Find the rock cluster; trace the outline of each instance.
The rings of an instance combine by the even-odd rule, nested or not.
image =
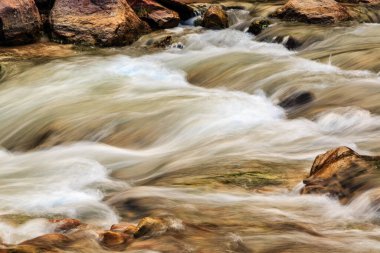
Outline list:
[[[46,252],[56,252],[56,249],[67,249],[85,237],[95,240],[100,247],[111,250],[123,251],[136,240],[142,240],[161,235],[168,231],[170,228],[167,221],[163,218],[145,217],[136,225],[129,223],[122,223],[112,225],[109,230],[100,230],[83,223],[78,220],[69,218],[50,220],[51,223],[56,224],[55,232],[51,234],[46,234],[20,243],[16,245],[11,245],[0,242],[0,253],[11,253],[18,252],[23,253]]]
[[[120,46],[130,44],[138,39],[140,36],[149,32],[153,29],[161,29],[174,27],[178,25],[181,19],[186,19],[194,16],[194,11],[191,7],[176,0],[162,0],[158,1],[152,0],[54,0],[2,0],[0,3],[0,45],[18,45],[32,43],[38,40],[44,31],[52,40],[57,42],[101,46]]]

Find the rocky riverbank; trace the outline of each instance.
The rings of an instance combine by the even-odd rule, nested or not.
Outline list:
[[[133,0],[103,1],[82,0],[78,1],[70,0],[57,0],[53,1],[35,0],[5,0],[0,4],[0,45],[10,46],[33,43],[39,41],[44,34],[52,41],[60,43],[70,43],[101,47],[129,45],[143,35],[159,29],[173,28],[197,15],[195,23],[210,29],[223,29],[229,27],[226,11],[231,8],[241,8],[245,5],[224,2],[217,4],[204,3],[203,5],[196,1],[166,0],[147,0],[137,1]],[[377,17],[374,16],[379,7],[378,1],[352,2],[339,3],[333,0],[308,0],[307,2],[298,0],[292,0],[281,6],[281,2],[273,2],[272,5],[277,7],[264,14],[256,17],[262,19],[282,19],[288,21],[322,24],[332,24],[342,22],[356,21],[360,22],[377,21]],[[271,22],[259,22],[255,18],[249,31],[257,35]],[[257,6],[269,4],[257,2]]]

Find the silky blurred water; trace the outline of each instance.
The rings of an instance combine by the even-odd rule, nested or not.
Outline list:
[[[355,29],[341,29],[339,35],[310,45],[300,52],[287,50],[283,45],[256,41],[254,36],[237,30],[205,31],[195,28],[181,27],[168,32],[178,33],[183,48],[171,47],[158,52],[137,56],[122,51],[76,56],[40,62],[15,63],[12,71],[5,70],[0,85],[0,145],[4,148],[0,153],[0,237],[7,242],[19,242],[53,230],[45,218],[58,216],[78,218],[85,222],[103,227],[128,219],[135,221],[145,215],[170,215],[188,224],[212,225],[211,234],[201,233],[199,238],[190,230],[182,243],[188,245],[191,252],[199,252],[198,247],[217,252],[244,252],[241,245],[256,252],[359,252],[377,252],[380,248],[377,206],[373,206],[368,195],[361,196],[347,206],[340,205],[338,201],[322,196],[299,196],[295,190],[308,171],[315,156],[337,146],[348,146],[363,154],[379,155],[380,145],[377,138],[380,134],[380,79],[373,68],[355,68],[355,64],[348,66],[335,57],[327,63],[321,60],[345,45],[353,52],[359,47],[356,42],[352,45],[340,38],[348,38],[349,42],[362,34],[368,35],[379,31],[379,25],[362,25]],[[287,185],[282,184],[260,192],[246,187],[213,186],[211,176],[228,174],[234,172],[231,168],[238,161],[251,161],[251,166],[260,168],[262,161],[275,164],[268,176],[278,173],[292,179]],[[311,92],[315,98],[311,103],[297,108],[284,109],[277,104],[290,95],[300,91]],[[18,226],[1,219],[7,215],[27,215],[31,217],[27,223]],[[242,12],[232,17],[239,26],[247,13]],[[201,187],[196,184],[197,180],[207,182]],[[172,178],[185,180],[178,185]],[[207,171],[210,165],[217,167]]]

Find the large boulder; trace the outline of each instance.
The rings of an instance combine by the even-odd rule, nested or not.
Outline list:
[[[213,29],[221,29],[228,28],[228,17],[226,13],[220,5],[211,5],[204,14],[202,26],[206,28]]]
[[[159,29],[172,28],[178,26],[180,19],[179,15],[175,12],[151,0],[127,0],[129,5],[132,7],[135,12],[139,17],[141,19],[145,21],[154,29]]]
[[[36,41],[40,37],[41,21],[39,13],[34,1],[35,0],[0,0],[0,44],[5,45],[17,45],[30,43]]]
[[[329,24],[348,20],[351,18],[346,8],[340,4],[333,0],[289,0],[284,6],[277,10],[274,16],[278,17],[285,20],[304,22],[308,23],[312,23]]]
[[[50,14],[50,19],[52,38],[55,40],[66,43],[76,43],[88,45],[107,46],[120,46],[132,43],[142,35],[150,30],[149,26],[137,16],[125,0],[56,0],[53,8]]]
[[[380,157],[375,157],[360,155],[349,148],[345,147],[339,147],[317,156],[312,166],[309,177],[304,180],[305,185],[301,191],[302,194],[326,194],[332,197],[337,198],[344,204],[350,202],[352,199],[365,191],[378,186],[378,173],[380,165]]]
[[[191,18],[195,16],[195,11],[193,8],[186,4],[178,0],[156,0],[157,2],[166,7],[177,12],[182,20],[186,20]]]

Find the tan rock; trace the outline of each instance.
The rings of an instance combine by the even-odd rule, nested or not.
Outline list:
[[[15,45],[26,44],[37,41],[40,36],[41,31],[41,25],[42,25],[39,13],[34,1],[35,0],[0,0],[0,44],[7,45]]]
[[[321,23],[326,24],[349,20],[351,18],[349,14],[347,9],[342,5],[333,0],[290,0],[281,8],[277,10],[274,16],[287,20],[304,22],[309,23]]]
[[[134,238],[139,238],[145,236],[149,237],[152,236],[160,235],[166,232],[168,228],[168,227],[163,220],[159,218],[146,217],[141,220],[137,226],[137,230],[134,234]]]
[[[221,29],[228,28],[228,17],[226,13],[220,5],[213,5],[208,8],[208,9],[204,15],[203,20],[202,26],[206,28],[213,29]]]
[[[378,176],[376,172],[380,163],[380,158],[360,155],[346,147],[339,147],[317,156],[312,166],[309,177],[303,181],[305,185],[301,192],[303,194],[326,194],[333,197],[337,197],[342,203],[346,203],[350,201],[359,194],[367,190],[376,186],[372,180]]]
[[[118,223],[120,224],[115,224],[111,226],[110,230],[112,231],[121,232],[123,233],[132,235],[133,234],[137,231],[137,227],[134,225],[130,223]]]
[[[55,4],[50,15],[50,21],[53,39],[68,43],[77,43],[89,45],[108,46],[119,46],[129,44],[135,41],[143,34],[151,30],[146,23],[140,20],[125,0],[56,0]]]

